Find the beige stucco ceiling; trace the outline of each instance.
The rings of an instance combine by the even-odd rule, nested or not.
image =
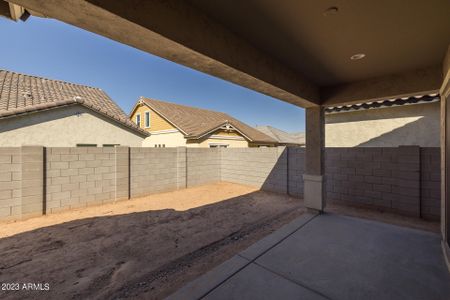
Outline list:
[[[352,0],[275,0],[216,0],[158,1],[135,0],[121,1],[97,0],[7,0],[25,8],[29,14],[54,18],[102,35],[145,51],[302,107],[327,106],[365,102],[438,92],[442,82],[442,66],[450,42],[450,0]],[[350,60],[351,55],[362,53],[366,55],[362,60]],[[336,8],[334,12],[326,13],[330,8]]]
[[[350,82],[419,69],[442,64],[450,40],[450,0],[407,0],[345,1],[251,0],[242,1],[218,0],[190,0],[194,5],[219,22],[260,49],[265,51],[321,86]],[[366,58],[356,61],[350,60],[351,55],[364,52]],[[337,7],[337,13],[324,13],[331,7]]]

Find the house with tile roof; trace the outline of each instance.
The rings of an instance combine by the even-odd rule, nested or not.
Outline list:
[[[5,70],[0,70],[0,147],[13,147],[25,145],[39,145],[51,147],[100,146],[124,145],[131,146],[141,146],[144,139],[150,134],[146,131],[136,126],[109,96],[102,89],[67,82],[13,72]]]
[[[329,107],[325,108],[325,147],[395,147],[403,145],[415,145],[423,147],[440,147],[440,102],[438,94],[425,94],[411,97],[392,99],[384,99],[373,102]]]
[[[286,132],[280,129],[274,127],[272,126],[266,125],[264,126],[255,126],[256,129],[271,137],[277,141],[278,145],[285,146],[293,146],[304,147],[305,145],[305,136],[303,132],[291,133]]]
[[[240,121],[225,113],[192,107],[148,98],[141,97],[137,102],[130,114],[130,118],[136,125],[150,133],[150,136],[144,140],[143,146],[152,147],[174,147],[178,146],[197,147],[247,147],[276,146],[277,142],[271,137]]]

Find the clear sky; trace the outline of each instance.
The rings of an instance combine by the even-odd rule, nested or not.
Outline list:
[[[0,47],[0,67],[7,70],[56,79],[98,87],[104,90],[128,114],[139,96],[143,96],[203,108],[225,112],[252,126],[259,125],[270,125],[289,132],[304,131],[304,110],[300,108],[228,82],[180,65],[72,26],[55,20],[31,17],[25,22],[14,22],[0,17],[0,33],[3,38]]]

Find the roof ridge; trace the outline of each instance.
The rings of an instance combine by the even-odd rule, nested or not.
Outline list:
[[[145,135],[149,135],[145,130],[140,128],[130,120],[121,107],[114,102],[111,97],[101,89],[84,85],[58,80],[11,71],[0,68],[0,73],[2,80],[0,88],[8,94],[0,99],[0,119],[49,109],[72,104],[78,104],[83,106],[137,132]]]
[[[36,75],[32,75],[4,69],[0,69],[0,72],[4,72],[11,73],[28,77],[34,77],[32,78],[42,79],[55,82],[73,85],[89,88],[97,90],[104,91],[100,88],[83,84],[75,83],[58,79],[53,79],[41,76]]]
[[[281,140],[281,139],[280,135],[275,131],[279,130],[277,129],[276,128],[269,125],[267,125],[268,130],[279,140]]]
[[[185,108],[190,108],[198,110],[206,111],[215,113],[219,113],[224,114],[231,117],[231,116],[224,112],[210,109],[201,108],[177,103],[169,101],[152,98],[141,96],[140,99],[154,101],[161,102],[178,106],[187,107]]]
[[[274,139],[259,131],[242,121],[224,112],[200,108],[146,97],[141,96],[138,100],[147,105],[183,132],[187,136],[191,138],[200,138],[211,130],[217,129],[221,126],[228,123],[232,125],[251,141],[264,141],[269,143],[276,142]],[[191,117],[198,112],[198,116],[194,118]]]

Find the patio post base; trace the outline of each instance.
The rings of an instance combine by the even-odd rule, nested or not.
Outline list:
[[[322,212],[325,207],[324,176],[322,175],[313,175],[303,174],[304,186],[304,203],[306,208]]]

